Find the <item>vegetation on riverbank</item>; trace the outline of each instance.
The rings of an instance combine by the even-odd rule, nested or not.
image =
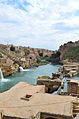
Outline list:
[[[39,76],[38,79],[50,79],[50,77],[48,76]]]

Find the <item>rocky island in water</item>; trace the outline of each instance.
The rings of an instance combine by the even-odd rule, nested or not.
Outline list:
[[[34,67],[38,67],[42,65],[47,65],[50,63],[54,66],[58,66],[58,72],[57,70],[53,71],[53,68],[51,76],[47,76],[47,73],[43,76],[41,76],[37,77],[37,81],[35,84],[31,84],[26,82],[20,82],[18,83],[8,90],[4,92],[0,93],[0,118],[3,119],[53,119],[79,119],[79,79],[74,79],[74,76],[78,76],[79,74],[79,41],[75,41],[77,42],[69,42],[59,47],[58,51],[54,51],[36,48],[24,47],[21,46],[7,45],[0,44],[0,72],[1,78],[0,80],[5,79],[3,80],[7,79],[7,76],[15,75],[17,71],[18,72],[24,71],[25,73],[21,76],[24,76],[30,68]],[[48,70],[41,68],[42,73],[44,69],[46,73],[48,72]],[[1,80],[0,82],[3,86],[3,83]],[[6,84],[7,86],[7,82],[3,82]],[[32,79],[34,77],[31,77],[31,81]],[[31,72],[28,74],[31,75]]]

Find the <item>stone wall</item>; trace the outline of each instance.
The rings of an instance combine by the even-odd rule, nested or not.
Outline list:
[[[68,94],[77,94],[78,86],[78,84],[73,82],[68,82]]]
[[[36,114],[38,115],[34,116],[36,117],[24,118],[13,116],[11,116],[3,115],[1,119],[34,119],[32,118],[39,119],[74,119],[72,118],[74,117],[65,115],[57,114],[52,114],[48,112],[49,113],[44,112],[40,112]]]
[[[61,80],[57,79],[53,80],[49,79],[38,79],[37,82],[38,85],[45,85],[45,92],[47,93],[51,93],[57,90],[61,85]]]
[[[9,116],[3,115],[3,118],[1,119],[29,119],[27,118],[22,118],[13,116]]]
[[[41,115],[41,119],[73,119],[73,117],[71,116],[64,115],[58,114],[54,114],[42,112]]]
[[[72,94],[77,95],[79,96],[79,84],[76,82],[68,82],[68,94]]]
[[[79,63],[72,62],[71,64],[71,62],[67,62],[67,63],[60,67],[60,69],[59,69],[62,74],[63,72],[64,77],[71,77],[75,76],[79,74]]]
[[[77,94],[79,94],[79,84],[77,87]]]

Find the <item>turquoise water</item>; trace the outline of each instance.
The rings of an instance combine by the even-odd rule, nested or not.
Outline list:
[[[26,71],[20,72],[18,72],[15,74],[6,78],[6,79],[3,80],[5,81],[0,81],[0,92],[2,92],[9,89],[13,86],[19,82],[27,82],[31,84],[36,84],[37,80],[37,77],[40,76],[45,76],[43,75],[48,76],[52,77],[50,76],[52,76],[52,72],[55,72],[59,70],[57,69],[61,66],[60,65],[56,65],[48,64],[47,65],[39,66],[40,67],[35,67],[31,68]]]

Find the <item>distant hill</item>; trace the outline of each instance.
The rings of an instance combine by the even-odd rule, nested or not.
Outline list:
[[[64,44],[59,47],[58,51],[54,51],[52,55],[50,57],[49,61],[51,61],[51,62],[56,64],[61,63],[62,64],[68,61],[70,61],[79,62],[79,41],[74,42],[70,41],[70,42]]]
[[[70,61],[75,61],[79,62],[79,41],[74,42],[70,41],[71,42],[65,43],[65,44],[60,46],[59,49],[60,54],[61,52],[60,59],[61,60],[66,60],[66,59]]]
[[[25,59],[30,58],[31,59],[35,57],[46,57],[50,56],[53,52],[53,51],[45,49],[36,48],[26,47],[18,46],[10,45],[6,45],[0,44],[0,57],[8,57],[12,59],[17,58],[27,58]]]

